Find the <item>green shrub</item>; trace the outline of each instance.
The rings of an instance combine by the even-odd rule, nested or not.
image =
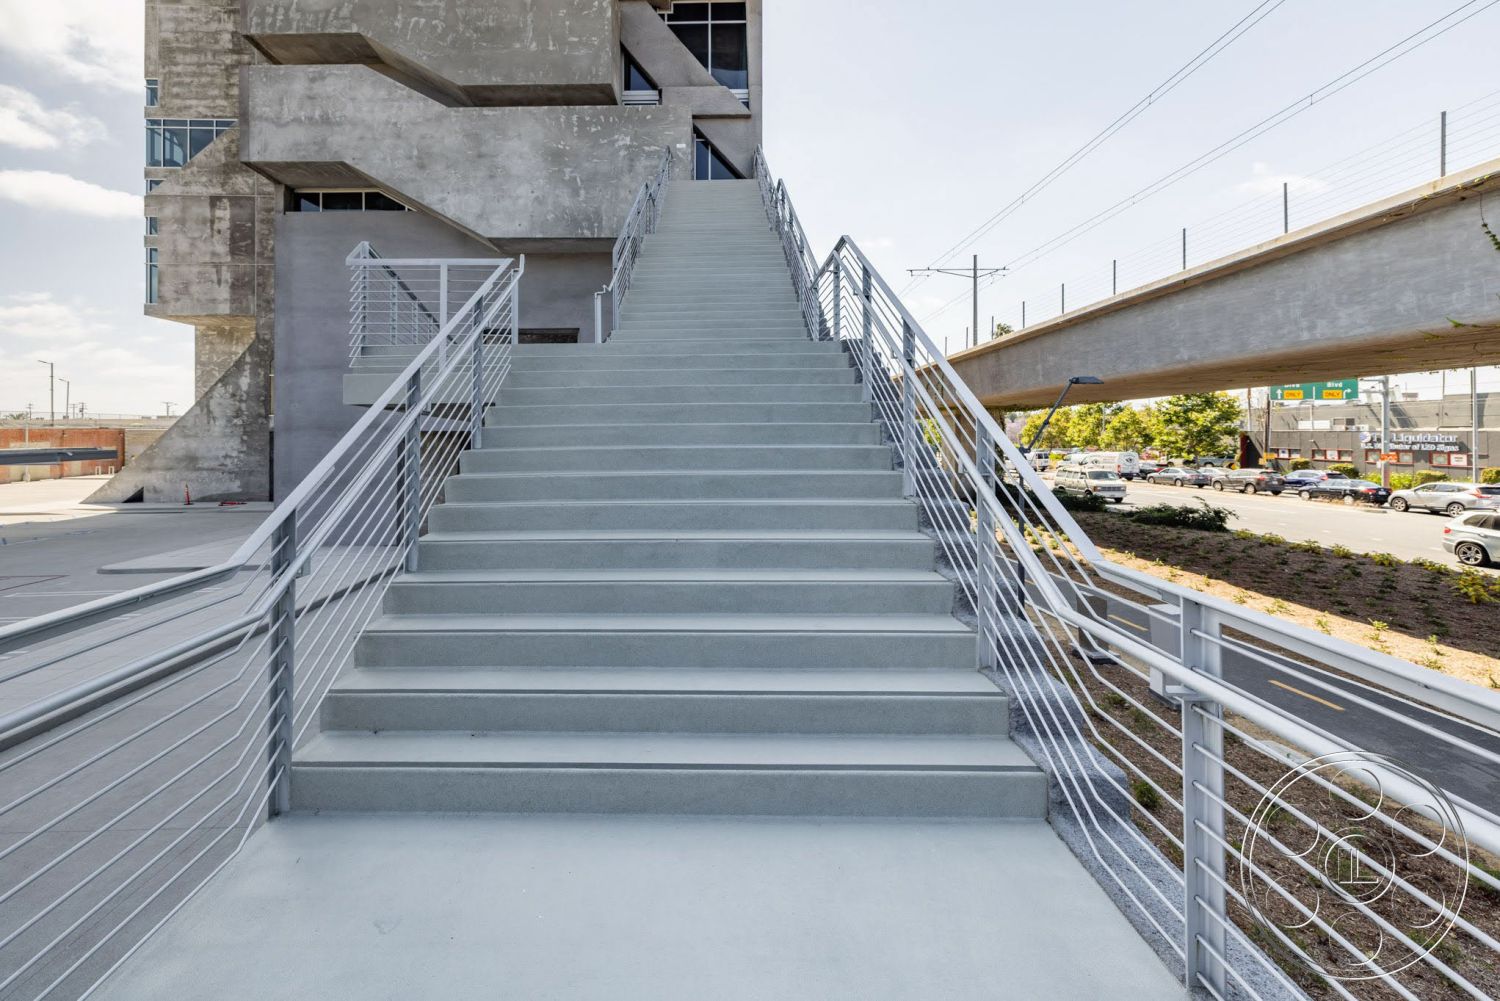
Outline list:
[[[1369,554],[1372,561],[1378,565],[1384,567],[1396,567],[1402,562],[1391,554],[1380,552]]]
[[[1160,805],[1160,798],[1154,787],[1144,779],[1136,778],[1131,784],[1132,795],[1138,805],[1148,811],[1153,811]]]
[[[1311,468],[1312,464],[1311,460],[1305,458],[1291,459],[1288,465],[1289,471],[1297,471]]]
[[[1358,478],[1360,475],[1359,470],[1353,464],[1347,463],[1334,463],[1327,467],[1329,472],[1352,479]]]
[[[1235,517],[1235,513],[1226,508],[1212,506],[1199,498],[1195,507],[1184,507],[1168,504],[1158,504],[1140,508],[1126,516],[1141,524],[1185,528],[1213,532],[1226,532],[1229,518]]]
[[[1408,473],[1393,473],[1390,478],[1390,485],[1392,490],[1398,490],[1411,489],[1427,483],[1445,481],[1449,480],[1449,475],[1432,470],[1421,470]]]
[[[1454,590],[1473,604],[1482,604],[1495,602],[1500,596],[1500,585],[1496,585],[1491,577],[1472,569],[1466,568],[1458,572],[1451,584]]]
[[[1065,510],[1092,512],[1104,511],[1109,504],[1104,498],[1094,494],[1076,494],[1058,489],[1054,489],[1054,495]]]
[[[1500,484],[1500,467],[1493,467],[1482,470],[1480,482],[1484,484]]]

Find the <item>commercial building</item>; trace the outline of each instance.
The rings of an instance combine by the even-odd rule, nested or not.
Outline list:
[[[1379,399],[1335,404],[1279,404],[1270,412],[1270,456],[1276,460],[1308,459],[1316,469],[1335,463],[1351,463],[1363,471],[1377,471],[1382,452],[1396,457],[1388,463],[1394,472],[1437,470],[1458,479],[1472,475],[1476,436],[1479,469],[1500,465],[1500,394],[1480,393],[1477,398],[1479,419],[1477,437],[1475,430],[1473,401],[1468,394],[1450,395],[1441,400],[1397,401],[1391,403],[1390,441],[1382,446],[1382,414]]]
[[[264,499],[284,495],[356,418],[339,389],[349,363],[345,255],[364,240],[390,258],[527,256],[522,337],[569,341],[592,329],[593,292],[609,281],[610,251],[637,191],[671,149],[679,176],[748,177],[761,131],[761,3],[646,0],[455,0],[436,7],[407,0],[366,0],[310,5],[291,0],[150,0],[146,3],[144,296],[146,313],[195,327],[195,404],[165,437],[96,495],[99,500],[168,499],[188,485],[203,499]]]

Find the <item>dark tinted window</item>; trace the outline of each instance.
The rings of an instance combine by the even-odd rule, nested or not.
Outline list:
[[[1481,514],[1477,515],[1470,515],[1462,523],[1468,527],[1483,529],[1495,529],[1500,528],[1500,517],[1492,514]]]
[[[709,16],[710,3],[705,2],[695,2],[691,3],[674,3],[671,11],[668,15],[668,19],[672,21],[706,21]]]
[[[365,197],[365,210],[370,211],[404,211],[406,206],[381,192],[366,192]]]
[[[1493,496],[1500,496],[1500,485],[1490,486],[1478,486],[1478,492],[1484,495]]]
[[[712,29],[711,73],[720,84],[732,89],[744,89],[749,87],[748,65],[749,61],[746,24],[719,25],[715,24]]]
[[[323,211],[360,211],[363,207],[363,192],[324,192],[321,197]]]
[[[678,38],[694,57],[706,68],[709,64],[709,27],[705,24],[689,24],[687,25],[673,25],[673,29]]]
[[[656,90],[656,86],[647,76],[633,57],[626,53],[624,59],[625,69],[624,90],[631,91]]]

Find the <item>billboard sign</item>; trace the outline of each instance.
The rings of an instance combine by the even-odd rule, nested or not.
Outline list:
[[[1358,378],[1332,381],[1304,383],[1269,387],[1272,401],[1291,402],[1330,401],[1357,401],[1360,397]]]

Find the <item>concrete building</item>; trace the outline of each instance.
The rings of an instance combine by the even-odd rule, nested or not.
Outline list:
[[[284,495],[356,418],[339,391],[349,360],[345,254],[366,239],[387,256],[475,258],[528,255],[522,337],[566,342],[592,329],[592,293],[608,281],[611,250],[636,191],[671,149],[679,176],[748,177],[761,131],[761,2],[676,2],[667,0],[453,0],[437,9],[414,0],[357,0],[336,4],[273,0],[148,0],[146,7],[146,312],[195,326],[197,401],[170,432],[95,496],[100,500],[168,500],[188,486],[203,499],[264,499]]]
[[[1351,463],[1363,471],[1378,476],[1382,420],[1379,396],[1367,400],[1342,404],[1276,404],[1270,415],[1270,443],[1272,457],[1283,462],[1297,458],[1309,459],[1315,469],[1335,463]],[[1442,400],[1392,401],[1390,454],[1398,456],[1390,465],[1392,472],[1437,471],[1461,480],[1472,477],[1475,432],[1471,396],[1452,393]],[[1479,393],[1478,468],[1500,467],[1500,394]],[[1259,427],[1255,437],[1263,437]]]

